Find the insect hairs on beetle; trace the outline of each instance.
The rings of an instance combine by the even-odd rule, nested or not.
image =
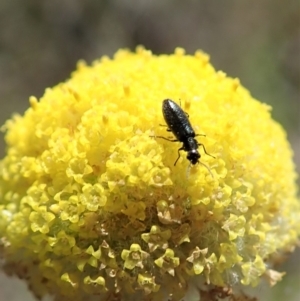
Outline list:
[[[215,158],[213,155],[208,154],[203,144],[198,142],[195,138],[196,136],[200,136],[200,134],[196,135],[192,127],[188,117],[188,114],[184,112],[180,106],[170,99],[164,99],[162,106],[162,112],[166,123],[168,128],[167,131],[172,132],[177,139],[171,139],[161,136],[153,136],[155,137],[164,139],[171,142],[181,142],[183,143],[182,147],[178,149],[178,157],[173,165],[175,166],[180,157],[180,151],[184,151],[187,152],[187,158],[194,166],[197,162],[206,167],[212,176],[212,174],[209,168],[203,163],[199,161],[201,156],[198,150],[199,147],[202,146],[204,150],[205,154]]]

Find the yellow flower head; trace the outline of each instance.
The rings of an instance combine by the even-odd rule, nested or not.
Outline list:
[[[0,252],[5,260],[5,270],[26,279],[34,293],[40,298],[48,293],[55,295],[57,300],[83,301],[94,295],[100,300],[162,300],[167,297],[179,301],[185,294],[191,281],[196,281],[204,287],[208,284],[218,287],[257,285],[263,275],[277,275],[269,282],[274,283],[281,278],[272,271],[272,256],[292,250],[300,232],[300,206],[296,197],[295,174],[291,150],[282,127],[270,118],[270,107],[253,99],[250,94],[238,81],[218,72],[210,65],[208,56],[199,51],[194,56],[186,55],[182,49],[176,49],[175,54],[155,56],[141,47],[134,53],[124,50],[118,51],[113,60],[105,57],[88,67],[82,61],[69,80],[47,90],[41,99],[30,98],[31,106],[22,117],[16,116],[5,124],[7,148],[7,155],[0,163]],[[174,167],[182,143],[167,141],[156,136],[175,139],[163,124],[162,101],[167,98],[172,99],[185,111],[196,133],[205,136],[196,136],[197,141],[205,146],[208,156],[200,146],[201,163],[191,166],[184,151]]]

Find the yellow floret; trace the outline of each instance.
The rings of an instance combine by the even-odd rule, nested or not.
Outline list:
[[[257,285],[263,276],[277,275],[269,278],[272,285],[283,276],[272,270],[272,256],[293,250],[300,232],[300,206],[296,196],[295,173],[291,150],[283,128],[271,118],[270,107],[255,100],[239,81],[214,70],[207,55],[199,51],[189,56],[179,47],[172,55],[154,55],[140,46],[135,53],[124,50],[118,51],[113,59],[104,57],[89,67],[81,61],[69,80],[47,90],[41,99],[30,98],[30,107],[23,116],[16,116],[5,123],[7,154],[0,163],[0,254],[5,260],[5,270],[26,279],[34,293],[40,298],[49,293],[61,300],[83,301],[94,295],[101,300],[149,300],[156,301],[171,298],[176,301],[183,297],[192,281],[199,278],[199,286],[209,284],[218,287]],[[196,133],[204,135],[195,137],[214,158],[205,154],[200,146],[202,164],[191,166],[184,151],[174,167],[181,143],[173,143],[154,136],[170,137],[163,125],[162,100],[169,98],[182,105]]]

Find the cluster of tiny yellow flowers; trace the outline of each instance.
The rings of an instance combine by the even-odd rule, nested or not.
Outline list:
[[[36,296],[42,297],[50,292],[58,300],[84,301],[95,295],[98,300],[180,300],[186,294],[191,280],[198,279],[202,286],[209,285],[216,287],[255,286],[266,275],[273,285],[282,276],[272,270],[273,256],[293,250],[300,232],[300,206],[296,197],[295,174],[291,150],[282,127],[270,118],[270,107],[255,100],[239,81],[214,70],[207,55],[199,51],[192,56],[177,48],[174,54],[156,56],[141,47],[134,53],[124,50],[118,51],[112,60],[106,57],[89,66],[81,62],[69,80],[47,90],[41,99],[30,98],[30,107],[23,116],[16,116],[2,127],[6,132],[7,154],[0,162],[0,253],[4,260],[3,270],[25,279]],[[214,158],[205,154],[200,146],[201,160],[209,169],[200,164],[191,167],[184,151],[174,167],[181,144],[160,139],[153,136],[170,136],[163,124],[162,101],[167,98],[174,99],[187,113],[196,133],[206,135],[196,137]]]

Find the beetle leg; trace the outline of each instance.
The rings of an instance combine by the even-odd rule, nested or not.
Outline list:
[[[159,124],[159,126],[168,127],[166,126],[168,125]],[[167,131],[172,132],[172,130],[168,128],[167,129]]]
[[[149,136],[155,138],[159,138],[172,142],[176,142],[179,140],[174,139],[170,139],[162,136]]]
[[[206,155],[208,155],[214,158],[217,158],[213,156],[208,153],[207,152],[204,145],[202,143],[198,143],[199,148],[201,146],[202,146]]]
[[[182,147],[178,149],[178,157],[175,162],[174,165],[175,166],[180,157],[180,151],[185,149],[183,148],[185,147]]]

